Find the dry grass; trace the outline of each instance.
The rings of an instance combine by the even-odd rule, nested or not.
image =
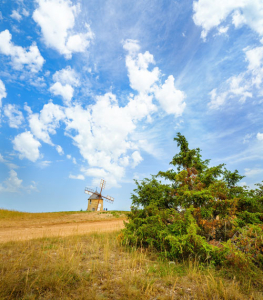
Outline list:
[[[127,212],[120,212],[112,211],[102,212],[74,211],[62,212],[40,213],[31,213],[0,209],[0,228],[32,227],[50,225],[61,224],[65,224],[74,222],[76,223],[91,222],[95,222],[107,220],[120,219],[125,219]]]
[[[262,293],[249,286],[243,287],[235,280],[228,280],[223,278],[212,268],[201,269],[197,264],[191,263],[182,264],[158,260],[155,254],[142,249],[136,250],[123,247],[117,242],[117,233],[103,233],[101,234],[77,235],[69,237],[39,239],[22,242],[11,242],[0,245],[0,267],[1,271],[0,286],[0,299],[7,299],[199,299],[234,299],[238,300],[247,299],[263,299]]]
[[[259,288],[251,284],[245,274],[236,280],[233,273],[223,269],[220,272],[209,266],[203,267],[191,262],[183,264],[165,261],[161,261],[155,253],[141,249],[131,249],[120,245],[117,238],[119,232],[92,233],[81,235],[77,231],[66,237],[48,237],[25,241],[0,243],[0,299],[117,299],[199,299],[203,300],[222,299],[263,299],[263,295]],[[50,226],[57,227],[62,223],[65,228],[76,222],[80,227],[84,221],[91,227],[101,223],[93,223],[102,221],[110,226],[117,220],[122,221],[126,213],[116,212],[99,213],[85,212],[68,212],[37,214],[23,213],[12,211],[0,210],[0,236],[5,232],[12,234],[19,226],[24,228],[25,232],[36,230],[37,226]]]

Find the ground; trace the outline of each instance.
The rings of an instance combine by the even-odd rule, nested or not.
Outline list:
[[[257,285],[257,281],[251,279],[244,276],[239,278],[231,270],[217,269],[208,265],[200,265],[195,261],[179,262],[162,259],[152,251],[141,248],[137,249],[128,247],[120,243],[120,232],[126,214],[122,212],[95,213],[81,212],[66,212],[43,214],[31,214],[0,210],[0,299],[57,299],[92,299],[96,300],[103,299],[121,300],[126,299],[149,299],[156,300],[175,299],[217,300],[221,299],[246,300],[253,299],[258,300],[263,299],[262,285]]]
[[[65,236],[93,232],[99,232],[114,231],[122,229],[124,226],[123,221],[125,218],[125,213],[107,212],[67,212],[35,214],[15,212],[0,210],[0,242],[15,241],[52,236]]]

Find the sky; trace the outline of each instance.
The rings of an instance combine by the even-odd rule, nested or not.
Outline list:
[[[102,178],[106,180],[106,188],[102,195],[115,197],[114,203],[105,205],[110,210],[129,210],[131,203],[130,196],[136,186],[134,182],[170,168],[169,161],[179,151],[173,139],[179,131],[188,139],[190,148],[200,148],[204,159],[211,159],[210,166],[225,163],[229,170],[238,170],[245,177],[240,184],[252,187],[263,179],[263,0],[199,0],[193,1],[125,0],[34,0],[2,0],[0,4],[0,207],[28,212],[75,211],[87,208],[88,195],[84,194],[85,186],[97,189]]]

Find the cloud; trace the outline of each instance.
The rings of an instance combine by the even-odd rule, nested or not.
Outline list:
[[[47,47],[53,48],[63,55],[68,59],[72,58],[72,53],[83,52],[89,47],[90,43],[94,37],[94,35],[90,28],[88,24],[85,24],[86,30],[85,32],[78,32],[74,29],[75,27],[75,20],[78,16],[80,12],[80,5],[72,5],[72,2],[69,0],[37,0],[38,8],[34,11],[33,16],[34,21],[40,26],[43,35],[43,39]]]
[[[33,86],[38,88],[42,88],[46,87],[45,79],[42,77],[39,77],[35,78],[31,78],[29,79],[29,83]]]
[[[263,171],[263,169],[257,168],[253,169],[245,168],[245,173],[243,174],[247,177],[253,177],[262,173]]]
[[[25,104],[25,108],[29,113],[28,119],[30,128],[35,137],[40,140],[48,144],[53,145],[52,140],[51,142],[50,134],[56,134],[56,128],[60,127],[59,126],[59,122],[64,119],[64,114],[63,110],[60,106],[56,105],[55,106],[52,102],[48,102],[50,103],[44,105],[43,109],[38,113],[33,114],[30,108],[26,105]]]
[[[52,162],[50,161],[41,161],[40,163],[39,161],[39,165],[41,168],[45,168],[49,166]]]
[[[71,85],[72,86],[79,86],[80,84],[79,77],[75,70],[73,69],[69,66],[66,67],[66,68],[59,70],[61,71],[56,71],[54,75],[53,74],[53,79],[55,82],[59,82],[64,85],[67,84]]]
[[[73,164],[77,164],[76,159],[70,155],[66,155],[67,159],[71,159],[70,160],[72,159]]]
[[[74,176],[76,175],[71,175],[70,173],[69,178],[72,179],[84,180],[85,178],[82,174],[78,175]]]
[[[79,80],[78,75],[70,66],[66,67],[66,68],[56,72],[53,76],[53,80],[56,82],[50,87],[50,92],[57,96],[62,96],[65,105],[69,105],[73,96],[74,92],[74,88],[72,87],[76,87],[80,85],[80,81]]]
[[[13,68],[17,70],[22,70],[25,65],[30,71],[35,73],[42,69],[42,67],[44,63],[44,59],[41,55],[38,48],[34,43],[30,46],[28,50],[20,46],[16,46],[11,42],[12,36],[9,31],[10,30],[5,30],[0,33],[0,53],[11,57],[12,63]]]
[[[50,92],[57,96],[62,96],[63,99],[66,105],[69,105],[71,100],[73,96],[74,90],[69,84],[63,85],[59,82],[57,82],[50,87]]]
[[[21,21],[22,17],[18,12],[19,11],[13,10],[11,15],[9,16],[12,18],[18,21],[19,23]]]
[[[0,110],[2,106],[2,100],[4,97],[5,99],[7,95],[5,86],[2,80],[0,78]]]
[[[59,144],[58,146],[57,144],[56,149],[59,154],[59,155],[63,155],[64,153],[64,152],[61,146]]]
[[[156,88],[155,95],[156,98],[160,103],[165,112],[169,114],[173,114],[178,117],[181,116],[186,106],[186,103],[184,102],[185,96],[186,98],[185,93],[177,89],[176,88],[174,84],[174,78],[171,74],[161,87]]]
[[[8,119],[9,126],[12,128],[19,128],[19,126],[23,123],[24,119],[22,112],[18,110],[18,109],[17,105],[11,104],[9,104],[4,106],[4,113],[5,115]]]
[[[248,143],[250,140],[254,135],[255,134],[246,134],[243,140],[243,144]]]
[[[261,141],[263,141],[263,133],[257,133],[257,139]]]
[[[134,90],[136,94],[129,94],[126,99],[126,103],[119,104],[119,98],[114,94],[109,92],[102,95],[94,96],[95,103],[85,107],[76,102],[71,104],[71,96],[64,102],[64,106],[50,103],[44,105],[40,113],[35,113],[25,104],[25,109],[29,114],[28,119],[30,128],[35,138],[54,146],[49,135],[54,134],[61,123],[65,124],[65,135],[69,137],[78,149],[85,161],[80,170],[82,174],[93,178],[93,185],[98,184],[101,178],[107,179],[107,187],[120,187],[119,183],[124,179],[126,168],[134,168],[142,161],[141,150],[153,153],[152,147],[145,138],[133,138],[144,124],[149,124],[160,106],[168,114],[178,116],[182,114],[185,106],[183,92],[175,88],[173,76],[169,76],[162,85],[160,76],[161,72],[157,67],[149,71],[149,67],[154,61],[153,57],[147,50],[144,54],[138,53],[139,45],[136,41],[124,42],[124,47],[128,52],[128,60],[127,69],[130,80],[130,85]],[[62,86],[68,85],[73,88],[79,86],[80,82],[78,75],[73,69],[67,67],[53,74],[53,80]],[[137,82],[136,75],[143,77],[140,72],[149,77],[142,82]],[[67,158],[76,163],[75,158],[68,154]],[[156,105],[152,103],[154,99],[157,99]]]
[[[17,177],[17,172],[13,170],[10,170],[9,173],[9,178],[6,179],[3,183],[2,185],[0,182],[0,192],[17,193],[21,193],[22,191],[26,191],[29,193],[32,191],[37,191],[36,185],[35,182],[31,182],[33,183],[29,186],[23,186],[22,183],[23,181]]]
[[[20,159],[26,158],[31,161],[34,162],[40,157],[39,148],[41,145],[39,141],[37,141],[29,131],[26,131],[16,136],[13,141],[13,148],[20,153],[19,156]]]
[[[13,170],[10,170],[9,173],[9,178],[4,181],[4,185],[0,184],[0,192],[17,192],[21,191],[22,181],[22,180],[17,177],[17,173]]]
[[[194,12],[193,19],[196,25],[202,27],[201,37],[205,40],[208,34],[212,29],[216,28],[219,34],[226,32],[229,28],[230,24],[226,25],[225,23],[231,21],[235,28],[239,28],[244,25],[246,25],[258,34],[259,38],[263,38],[263,5],[262,1],[254,0],[244,0],[240,1],[228,0],[217,1],[217,2],[210,0],[199,0],[194,2],[193,7]],[[253,88],[256,88],[256,93],[262,94],[261,85],[263,77],[263,69],[262,65],[263,51],[263,47],[256,47],[254,48],[248,47],[243,49],[248,65],[247,69],[239,74],[231,77],[221,85],[219,89],[213,89],[210,94],[211,100],[209,104],[208,104],[211,109],[217,109],[226,103],[228,99],[234,98],[238,98],[241,103],[245,102],[247,98],[251,98],[257,96],[252,94]],[[223,22],[225,26],[220,26]]]
[[[132,167],[133,168],[135,168],[139,163],[143,161],[143,159],[140,154],[139,151],[134,151],[136,152],[133,152],[131,156],[133,160]]]
[[[128,71],[128,75],[130,82],[131,88],[139,92],[144,93],[150,91],[151,87],[159,80],[160,72],[158,67],[156,67],[151,71],[148,70],[149,65],[155,63],[154,60],[153,55],[146,51],[144,54],[136,52],[139,50],[138,42],[133,40],[128,40],[123,44],[124,49],[128,51],[128,55],[126,57],[126,64]]]
[[[157,110],[156,106],[151,103],[154,96],[159,102],[162,108],[166,113],[175,115],[176,116],[181,116],[185,108],[186,104],[184,100],[186,96],[183,92],[177,89],[174,84],[174,78],[171,74],[162,86],[160,83],[161,72],[157,66],[150,71],[148,66],[155,63],[153,55],[147,51],[143,54],[138,52],[140,48],[137,40],[126,40],[123,45],[123,48],[128,51],[128,55],[126,57],[126,65],[131,88],[137,91],[139,95],[136,102],[141,102],[140,108],[145,109],[145,104],[147,103],[148,110],[146,114],[144,112],[143,117],[148,116],[148,120],[151,119],[149,114]],[[132,108],[132,101],[129,107]],[[138,109],[137,105],[134,106]],[[136,111],[137,115],[138,111]]]
[[[1,79],[0,80],[0,124],[1,122],[1,118],[2,118],[1,114],[2,110],[2,100],[4,97],[5,99],[7,95],[5,86]]]
[[[258,77],[261,71],[257,72],[253,69],[248,69],[238,75],[230,77],[225,83],[223,83],[219,90],[214,88],[210,93],[211,100],[208,104],[210,109],[218,109],[225,104],[228,99],[233,98],[238,98],[241,104],[245,102],[249,98],[253,97],[252,89],[255,84],[262,80]],[[257,81],[256,79],[257,76]]]
[[[0,154],[0,163],[4,163],[7,167],[8,165],[8,168],[13,169],[18,169],[19,167],[13,163],[6,159]]]
[[[243,1],[227,0],[216,1],[210,0],[201,0],[193,2],[193,7],[194,12],[193,19],[196,25],[202,27],[201,37],[205,40],[207,36],[208,32],[214,28],[219,28],[220,29],[219,25],[225,21],[229,15],[231,15],[232,23],[236,28],[246,25],[259,34],[259,36],[263,36],[263,6],[262,1],[254,0],[241,0]]]
[[[22,14],[26,17],[30,16],[29,15],[29,12],[24,8],[22,10]]]

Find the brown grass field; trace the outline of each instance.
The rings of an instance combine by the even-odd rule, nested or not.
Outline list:
[[[222,299],[263,299],[262,286],[262,278],[249,278],[236,275],[227,270],[218,270],[210,266],[202,266],[195,262],[189,261],[182,263],[161,260],[156,253],[142,249],[133,249],[120,244],[118,237],[126,213],[119,212],[107,213],[69,212],[38,214],[31,214],[0,210],[0,299],[125,299],[195,299],[199,300]]]
[[[99,232],[114,231],[122,229],[124,227],[123,222],[125,215],[124,213],[92,212],[78,212],[40,213],[32,214],[34,213],[23,213],[4,210],[0,210],[0,242],[28,240],[28,239],[55,236],[65,236],[93,232]]]

